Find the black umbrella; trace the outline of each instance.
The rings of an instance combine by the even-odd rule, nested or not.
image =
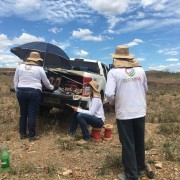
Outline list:
[[[43,42],[30,42],[10,49],[10,51],[24,61],[26,61],[27,57],[29,56],[30,52],[34,51],[39,52],[42,59],[44,60],[43,65],[44,68],[58,68],[69,69],[71,68],[70,61],[70,60],[66,53],[60,48],[59,47],[49,43]]]

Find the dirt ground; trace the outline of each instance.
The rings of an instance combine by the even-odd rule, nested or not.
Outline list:
[[[108,179],[106,180],[116,179],[118,174],[124,170],[121,165],[118,169],[117,162],[114,166],[112,163],[121,155],[121,146],[118,137],[114,118],[114,114],[106,114],[106,122],[115,126],[112,132],[111,139],[108,141],[101,140],[100,142],[90,142],[87,144],[79,146],[75,141],[81,138],[81,132],[79,128],[76,140],[70,139],[66,136],[69,126],[69,122],[65,122],[61,119],[59,123],[55,121],[48,128],[39,130],[40,139],[33,142],[29,142],[28,139],[22,140],[19,139],[19,135],[17,129],[7,132],[6,140],[1,136],[1,145],[6,144],[9,150],[11,158],[11,165],[12,171],[8,174],[0,174],[0,179],[59,179],[90,180],[101,180]],[[146,152],[146,159],[150,162],[162,162],[162,169],[157,169],[152,165],[151,165],[156,174],[154,179],[159,180],[175,180],[180,177],[179,170],[179,166],[176,162],[166,161],[164,160],[161,148],[164,137],[156,133],[158,124],[146,123],[146,140],[153,138],[155,146]],[[57,112],[56,112],[48,117],[49,119],[57,118]],[[103,137],[104,130],[102,130],[102,135]]]
[[[5,77],[3,76],[4,79],[0,82],[6,84],[1,89],[0,106],[1,104],[0,121],[0,148],[4,144],[6,144],[10,153],[10,159],[11,171],[8,173],[0,173],[0,179],[15,180],[34,180],[38,179],[43,180],[116,180],[118,174],[123,172],[123,169],[121,161],[121,146],[119,142],[114,113],[106,112],[106,123],[114,125],[110,140],[102,140],[98,142],[91,141],[83,145],[77,145],[77,140],[81,139],[82,135],[79,126],[76,138],[72,139],[68,138],[66,135],[70,126],[70,121],[67,117],[67,115],[54,108],[48,116],[40,117],[39,130],[40,139],[33,142],[29,142],[28,139],[20,140],[18,132],[18,128],[19,110],[16,99],[14,94],[8,92],[9,84],[5,83]],[[155,174],[154,180],[178,180],[180,176],[180,166],[178,161],[167,161],[164,153],[162,149],[163,144],[167,137],[158,133],[158,129],[159,123],[149,123],[147,120],[146,127],[146,142],[149,146],[146,151],[146,161],[150,164]],[[104,129],[102,129],[102,138],[104,134]]]

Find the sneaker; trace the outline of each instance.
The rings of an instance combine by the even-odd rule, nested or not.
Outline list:
[[[119,174],[118,176],[118,180],[127,180],[126,175],[124,174]]]
[[[24,139],[28,138],[28,134],[20,134],[20,138],[21,140]]]
[[[41,137],[37,136],[33,136],[35,137],[29,137],[29,141],[34,141],[39,139]]]
[[[86,140],[82,139],[78,141],[76,141],[77,145],[81,145],[88,144],[86,143],[90,140]]]
[[[153,179],[155,174],[154,173],[152,170],[150,172],[147,168],[146,170],[138,172],[139,179],[141,180],[145,180],[149,178],[149,179]]]

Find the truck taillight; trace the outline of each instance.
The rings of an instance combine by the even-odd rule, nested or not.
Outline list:
[[[90,87],[88,83],[93,79],[89,77],[84,77],[83,79],[83,83],[82,96],[86,96],[85,97],[89,96],[90,88]]]

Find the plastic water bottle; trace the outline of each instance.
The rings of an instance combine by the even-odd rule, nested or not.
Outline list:
[[[6,172],[10,171],[10,163],[9,152],[7,150],[7,146],[5,145],[4,144],[2,148],[1,161],[1,172]]]

